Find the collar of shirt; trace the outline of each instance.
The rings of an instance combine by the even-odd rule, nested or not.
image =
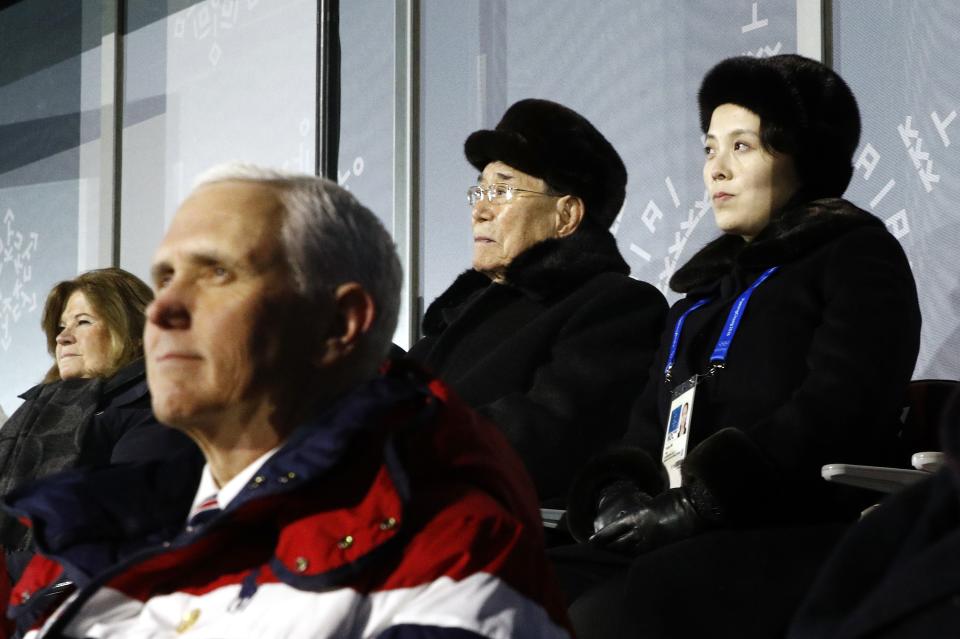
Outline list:
[[[200,506],[211,498],[215,496],[219,508],[224,509],[241,492],[243,488],[254,475],[281,447],[277,446],[262,455],[243,469],[222,487],[218,487],[208,463],[204,465],[197,491],[195,495],[188,520],[201,510]]]

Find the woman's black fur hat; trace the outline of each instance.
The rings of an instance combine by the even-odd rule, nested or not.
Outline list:
[[[779,132],[777,141],[787,148],[774,147],[792,156],[801,182],[801,192],[807,200],[831,197],[841,197],[853,175],[852,159],[859,142],[861,127],[859,109],[851,90],[838,74],[819,62],[795,54],[786,54],[765,58],[735,57],[724,60],[711,69],[704,78],[698,95],[701,130],[706,134],[714,108],[726,103],[738,104],[757,114],[763,123],[773,124]]]
[[[501,161],[514,168],[543,180],[556,191],[576,195],[584,200],[586,211],[585,220],[606,230],[612,224],[624,202],[627,173],[622,160],[612,145],[589,121],[571,109],[547,100],[525,99],[514,104],[507,110],[494,130],[482,130],[472,133],[465,142],[464,149],[468,161],[481,172],[491,161]]]

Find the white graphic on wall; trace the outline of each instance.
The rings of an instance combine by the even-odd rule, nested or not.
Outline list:
[[[897,131],[925,191],[930,194],[936,184],[940,182],[940,175],[935,172],[934,161],[929,152],[924,150],[923,145],[924,141],[919,130],[914,128],[912,116],[905,116],[903,123],[897,125]],[[881,155],[872,144],[867,142],[854,162],[854,169],[861,172],[864,180],[869,181],[881,160]],[[893,214],[883,218],[890,232],[899,240],[910,233],[910,219],[907,211],[903,208]],[[957,116],[956,110],[951,110],[947,116],[941,117],[936,110],[930,113],[931,121],[944,149],[949,148],[951,142],[947,129]],[[897,185],[896,179],[890,178],[878,190],[869,203],[870,210],[882,216],[876,209]]]
[[[931,118],[945,148],[950,147],[950,139],[946,132],[947,127],[953,122],[958,113],[954,110],[946,117],[942,121],[936,111],[931,112]]]
[[[625,200],[613,222],[609,230],[611,234],[615,236],[618,234],[619,228],[626,210],[626,200]]]
[[[862,171],[864,180],[869,181],[880,162],[882,156],[868,141],[854,163],[854,169]],[[890,232],[898,239],[907,235],[910,231],[908,215],[905,209],[901,209],[884,220]],[[870,201],[869,206],[871,211],[879,215],[876,210],[878,206],[892,190],[896,184],[895,179],[889,179]]]
[[[704,190],[703,196],[687,209],[686,217],[681,219],[678,229],[674,231],[673,239],[663,259],[663,267],[657,276],[656,286],[665,294],[668,290],[669,280],[681,262],[681,257],[688,242],[702,219],[712,207],[708,190]],[[655,200],[650,199],[640,215],[641,222],[652,238],[657,233],[659,224],[665,216],[660,206]],[[628,243],[629,251],[647,263],[653,262],[653,255],[636,241]],[[668,176],[664,181],[675,209],[681,209],[681,203],[674,187],[672,179]]]
[[[348,182],[351,177],[359,177],[363,173],[365,166],[364,160],[361,156],[357,156],[354,160],[351,166],[347,171],[343,172],[338,171],[338,184],[343,187],[349,190]]]
[[[39,237],[35,231],[25,234],[14,227],[15,215],[11,209],[7,209],[2,220],[3,225],[0,229],[0,346],[4,351],[8,350],[12,340],[12,325],[18,322],[24,314],[34,311],[37,307],[37,294],[31,287],[32,271],[32,258],[37,249]]]
[[[242,4],[248,11],[252,9],[258,4],[260,0],[206,0],[192,6],[176,18],[174,29],[174,37],[180,39],[189,36],[193,37],[196,41],[203,41],[210,40],[210,46],[207,57],[213,67],[217,66],[223,54],[223,48],[221,44],[221,32],[233,30],[238,24]]]
[[[931,192],[934,184],[940,181],[940,175],[934,173],[933,162],[928,152],[923,151],[923,139],[919,137],[919,132],[912,128],[912,116],[906,116],[904,123],[897,126],[901,139],[926,191]]]
[[[758,8],[759,2],[754,2],[752,5],[752,20],[749,24],[741,26],[741,33],[746,33],[750,31],[768,26],[769,21],[766,19],[758,19]]]
[[[664,267],[657,277],[657,286],[665,293],[668,289],[669,280],[681,262],[681,256],[686,245],[699,223],[711,208],[711,204],[709,191],[705,190],[701,199],[695,201],[692,207],[688,209],[686,219],[680,222],[680,229],[674,232],[674,240],[667,250],[667,254],[664,258]]]
[[[311,134],[312,128],[311,120],[307,117],[303,117],[298,126],[299,140],[297,153],[295,157],[285,160],[282,164],[282,168],[286,171],[290,171],[300,173],[314,173],[314,168],[312,159],[313,139]]]
[[[741,33],[743,34],[760,29],[762,29],[769,26],[769,19],[759,19],[758,15],[759,11],[759,2],[752,2],[752,17],[749,23],[741,26]],[[744,54],[753,57],[768,57],[776,55],[780,53],[783,47],[782,42],[779,41],[772,45],[764,45],[755,50],[745,51]]]

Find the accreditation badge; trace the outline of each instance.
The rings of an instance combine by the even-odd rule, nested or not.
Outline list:
[[[662,455],[662,462],[668,474],[670,488],[676,488],[681,486],[681,478],[680,467],[686,455],[694,407],[694,399],[699,376],[695,375],[676,387],[671,392],[671,403],[668,418],[668,425]]]

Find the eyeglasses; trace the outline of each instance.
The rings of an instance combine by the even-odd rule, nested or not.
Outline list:
[[[466,193],[469,206],[473,207],[486,196],[487,201],[491,203],[498,204],[504,203],[512,200],[515,193],[521,192],[554,197],[560,196],[548,193],[518,188],[511,185],[500,183],[496,183],[485,187],[477,185],[469,187]]]

